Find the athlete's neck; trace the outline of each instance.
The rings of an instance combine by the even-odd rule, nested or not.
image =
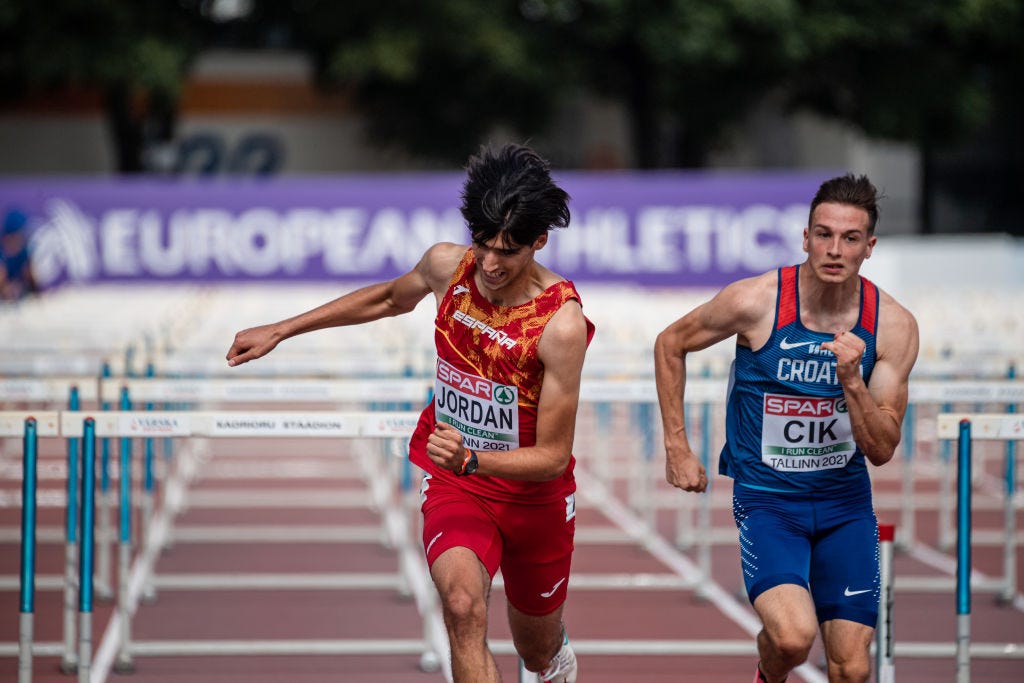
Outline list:
[[[859,275],[836,283],[825,282],[804,272],[805,268],[801,268],[799,286],[801,323],[809,329],[828,333],[849,330],[857,323],[860,311],[860,294],[861,284]]]

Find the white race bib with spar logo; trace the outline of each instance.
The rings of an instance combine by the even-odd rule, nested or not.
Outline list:
[[[519,448],[518,390],[516,386],[502,384],[461,371],[442,359],[438,359],[434,399],[436,420],[452,425],[462,434],[465,447],[485,451],[505,451]]]
[[[855,447],[849,415],[844,397],[814,397],[765,394],[763,406],[762,445],[762,463],[775,470],[791,472],[835,469],[845,467],[854,453]]]

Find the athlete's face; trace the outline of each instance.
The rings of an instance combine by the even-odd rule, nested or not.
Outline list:
[[[839,283],[857,275],[864,260],[870,257],[876,238],[868,233],[869,217],[865,210],[850,205],[834,203],[822,203],[816,207],[811,217],[811,223],[804,233],[804,249],[808,254],[808,264],[818,278],[826,282]]]
[[[546,244],[547,234],[542,234],[530,245],[517,245],[506,240],[500,232],[496,237],[484,242],[474,241],[472,245],[481,287],[494,293],[510,290],[527,282],[530,276],[530,267],[534,260],[534,253]]]

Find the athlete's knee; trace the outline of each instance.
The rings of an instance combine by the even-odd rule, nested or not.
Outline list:
[[[486,630],[487,618],[487,607],[486,600],[477,593],[455,585],[441,596],[445,621],[455,633],[465,633],[482,627]]]
[[[777,658],[787,663],[790,668],[794,668],[807,660],[817,634],[815,630],[795,626],[793,627],[766,633],[766,639],[767,643]]]
[[[830,654],[828,663],[829,681],[843,683],[865,683],[869,680],[871,672],[870,656],[853,657],[839,660]]]

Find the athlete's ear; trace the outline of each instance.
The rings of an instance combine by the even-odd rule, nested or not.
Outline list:
[[[868,246],[866,252],[865,259],[869,259],[872,255],[873,249],[877,241],[877,237],[873,235],[868,238],[867,242]]]
[[[805,228],[803,231],[803,239],[802,248],[804,252],[809,253],[809,228]]]
[[[537,237],[532,245],[532,249],[535,251],[542,249],[546,244],[548,240],[548,233],[546,232]]]

